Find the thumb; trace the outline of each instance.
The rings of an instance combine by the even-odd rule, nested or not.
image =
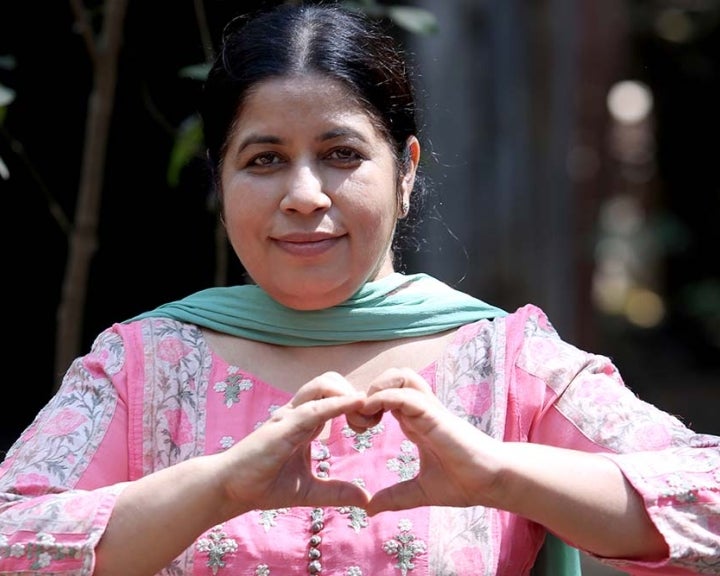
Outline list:
[[[313,506],[353,506],[365,508],[371,499],[371,494],[362,487],[356,484],[342,480],[336,479],[316,479],[308,493],[306,505]]]
[[[429,501],[422,490],[419,482],[414,478],[409,480],[403,481],[387,487],[376,492],[365,507],[368,516],[372,516],[384,511],[388,511],[403,510],[427,505]]]

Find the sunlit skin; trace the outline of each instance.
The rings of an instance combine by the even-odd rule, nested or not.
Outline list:
[[[229,239],[249,276],[277,301],[289,307],[306,310],[330,307],[351,297],[366,282],[393,273],[391,242],[402,199],[409,199],[419,156],[419,144],[413,136],[408,141],[411,154],[411,169],[399,179],[391,145],[376,127],[370,115],[357,104],[343,84],[319,75],[268,79],[256,86],[244,102],[224,159],[221,176],[225,223]]]

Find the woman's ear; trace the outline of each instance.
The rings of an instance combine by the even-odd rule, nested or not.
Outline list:
[[[403,164],[404,172],[401,179],[400,186],[400,193],[401,217],[406,216],[409,209],[411,195],[420,158],[420,144],[416,136],[410,136],[407,141]]]

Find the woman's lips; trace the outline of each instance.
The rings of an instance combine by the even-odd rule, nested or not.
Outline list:
[[[286,236],[275,239],[275,243],[283,250],[293,255],[307,257],[319,256],[329,251],[339,243],[343,236],[318,235],[295,235],[291,236]]]

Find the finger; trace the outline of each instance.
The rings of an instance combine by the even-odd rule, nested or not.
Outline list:
[[[338,416],[358,411],[364,405],[365,397],[360,393],[353,391],[352,394],[341,395],[315,399],[307,401],[287,412],[285,417],[295,424],[294,425],[306,430],[324,425],[329,420]]]
[[[375,414],[390,411],[398,411],[406,416],[413,417],[418,416],[426,412],[431,404],[430,400],[426,394],[417,390],[410,388],[388,388],[390,389],[381,390],[370,395],[363,404],[360,413],[368,417]]]
[[[362,433],[380,423],[384,414],[384,411],[380,410],[370,414],[364,414],[360,411],[351,412],[346,414],[346,420],[349,427],[356,433]]]
[[[428,500],[421,487],[419,482],[415,479],[400,482],[380,490],[374,494],[365,507],[366,512],[370,516],[386,511],[404,510],[427,505]]]
[[[292,406],[292,401],[286,405],[274,411],[268,420],[255,431],[270,438],[284,439],[292,445],[297,445],[316,437],[320,432],[327,421],[344,414],[356,412],[362,407],[365,399],[363,394],[355,392],[351,395],[342,395],[308,400],[297,406]]]
[[[415,375],[410,369],[392,368],[387,370],[370,382],[367,391],[368,397],[387,390],[397,390],[401,389],[413,379]],[[356,413],[349,413],[346,418],[349,426],[355,432],[360,433],[380,423],[385,412],[385,409],[377,399],[370,404],[366,402],[364,407]]]
[[[415,371],[409,368],[392,368],[386,370],[373,380],[371,382],[368,388],[367,394],[371,395],[377,392],[393,388],[401,389],[404,388],[411,388],[432,394],[432,390],[429,384]]]
[[[293,397],[289,403],[293,406],[298,406],[309,401],[328,397],[344,395],[358,395],[358,392],[349,381],[340,374],[333,371],[328,371],[314,378],[300,388]]]
[[[338,479],[315,479],[311,484],[307,493],[306,500],[302,505],[313,506],[356,506],[362,508],[366,507],[371,498],[371,494],[367,490],[356,484]]]

